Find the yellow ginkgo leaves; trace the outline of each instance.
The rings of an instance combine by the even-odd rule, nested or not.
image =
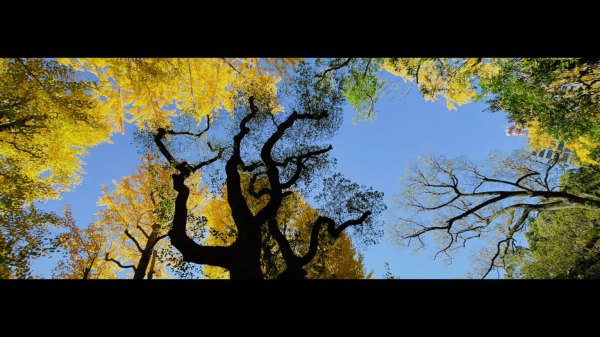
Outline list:
[[[82,170],[81,156],[85,155],[89,148],[103,141],[109,141],[110,127],[103,111],[93,99],[89,92],[91,88],[89,82],[78,79],[75,72],[67,67],[50,60],[34,59],[0,59],[0,163],[0,188],[3,192],[0,198],[0,212],[18,208],[35,201],[57,198],[61,192],[69,190],[80,181]]]
[[[135,120],[139,128],[144,128],[146,123],[153,128],[167,125],[177,113],[189,113],[198,121],[204,116],[217,117],[220,109],[232,113],[234,104],[234,93],[239,89],[250,91],[254,85],[272,92],[276,91],[275,84],[283,77],[289,76],[288,67],[293,67],[299,59],[272,59],[260,60],[256,58],[248,59],[204,58],[162,58],[158,59],[146,58],[87,58],[85,59],[60,59],[61,62],[71,65],[78,70],[90,72],[98,78],[98,84],[94,93],[103,106],[111,111],[110,121],[115,129],[123,132],[123,122],[130,122]]]

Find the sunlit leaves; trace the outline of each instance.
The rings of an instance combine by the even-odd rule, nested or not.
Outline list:
[[[108,252],[106,246],[109,245],[109,236],[97,222],[93,222],[84,228],[79,228],[76,223],[68,204],[63,210],[65,216],[58,223],[62,230],[67,230],[57,235],[57,242],[62,253],[62,259],[58,261],[52,272],[52,278],[67,279],[113,279],[118,277],[119,268],[110,262],[104,260],[104,256]]]
[[[488,101],[491,111],[507,110],[509,118],[530,130],[532,149],[542,148],[563,142],[566,147],[574,150],[584,164],[599,164],[593,153],[600,145],[600,125],[597,121],[600,114],[598,108],[600,104],[600,61],[596,59],[545,59],[516,59],[503,62],[502,69],[498,75],[481,83],[484,90],[495,95]]]
[[[293,67],[299,59],[266,59],[263,64],[258,58],[244,59],[178,58],[174,59],[164,58],[157,59],[147,58],[142,59],[120,58],[88,58],[84,59],[63,59],[59,60],[83,71],[87,71],[98,77],[98,85],[93,93],[112,114],[110,119],[114,128],[123,132],[122,123],[135,120],[138,128],[144,128],[146,124],[153,128],[167,125],[172,117],[177,115],[177,109],[191,113],[199,121],[204,115],[217,117],[220,110],[232,113],[234,105],[233,95],[238,89],[249,90],[254,86],[263,87],[268,86],[272,92],[276,90],[275,83],[287,76],[288,65]]]
[[[98,206],[106,206],[98,212],[98,224],[109,237],[105,251],[110,253],[110,257],[126,265],[137,265],[141,253],[135,243],[125,232],[126,230],[140,245],[143,250],[148,241],[148,236],[154,230],[159,230],[158,235],[165,235],[170,228],[174,210],[174,200],[176,193],[172,188],[171,174],[174,173],[173,169],[161,162],[151,153],[147,153],[145,157],[141,157],[141,164],[137,166],[137,171],[131,175],[122,177],[120,182],[113,180],[115,190],[109,191],[106,185],[101,186],[103,195],[99,197]],[[204,203],[203,188],[200,184],[200,178],[197,173],[189,179],[188,183],[190,187],[189,210],[191,217],[198,215],[199,209]],[[159,278],[171,277],[165,269],[169,261],[159,260],[155,264],[154,277]],[[157,251],[170,249],[168,240],[162,239],[154,246]]]
[[[593,210],[579,208],[575,209],[561,210],[542,213],[532,222],[525,235],[528,243],[528,249],[522,249],[522,253],[511,256],[510,269],[506,271],[511,278],[558,279],[584,279],[600,277],[600,261],[598,257],[600,253],[600,226],[598,219],[600,214],[598,210]]]
[[[103,141],[108,141],[110,129],[102,109],[92,98],[90,91],[94,87],[91,82],[79,79],[73,70],[54,61],[38,59],[0,59],[0,187],[3,191],[0,201],[0,213],[7,209],[15,209],[25,203],[57,198],[61,192],[69,190],[81,180],[80,175],[83,171],[81,157],[87,153],[87,149]]]

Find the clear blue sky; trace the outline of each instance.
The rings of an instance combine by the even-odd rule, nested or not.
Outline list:
[[[525,139],[521,137],[507,137],[499,126],[508,124],[505,113],[482,112],[487,106],[483,103],[471,103],[459,106],[457,110],[448,111],[443,99],[435,102],[426,102],[414,86],[406,99],[397,100],[393,99],[395,93],[378,101],[376,107],[378,114],[374,122],[362,121],[352,125],[351,118],[356,114],[348,104],[344,109],[344,122],[338,134],[332,140],[333,149],[331,153],[338,161],[337,170],[353,181],[384,192],[388,208],[392,209],[388,197],[400,192],[397,183],[398,178],[403,175],[406,164],[426,152],[442,154],[450,158],[464,154],[474,160],[484,160],[492,150],[508,152],[521,148]],[[83,227],[93,220],[99,208],[96,203],[101,193],[100,183],[107,182],[109,189],[113,188],[112,179],[119,180],[122,176],[131,174],[139,162],[132,136],[135,126],[127,124],[124,135],[116,134],[111,138],[112,144],[101,144],[91,149],[89,155],[83,158],[86,172],[80,185],[76,187],[74,192],[65,193],[61,200],[53,200],[39,205],[41,209],[59,212],[65,203],[70,203],[78,225]],[[468,258],[469,246],[460,254],[454,257],[453,264],[446,266],[433,258],[436,246],[431,245],[413,255],[411,247],[402,249],[389,245],[385,236],[379,244],[368,248],[364,252],[366,269],[374,271],[375,278],[380,278],[384,273],[384,262],[388,262],[392,273],[404,279],[458,278],[471,268]],[[34,273],[49,278],[53,260],[41,259],[32,265]]]

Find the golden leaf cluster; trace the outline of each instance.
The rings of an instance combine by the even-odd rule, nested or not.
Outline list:
[[[98,86],[95,91],[96,98],[101,101],[101,105],[111,112],[110,121],[115,129],[123,132],[123,122],[136,122],[138,127],[144,129],[146,124],[153,128],[169,124],[172,117],[177,116],[177,112],[191,114],[199,121],[203,116],[218,117],[219,109],[232,113],[234,105],[234,94],[239,88],[251,93],[253,85],[271,92],[276,92],[275,84],[283,78],[289,77],[288,68],[294,66],[300,59],[265,59],[262,63],[256,58],[159,58],[86,58],[84,59],[58,59],[63,63],[68,64],[78,70],[89,72],[98,78]]]
[[[63,252],[63,259],[58,261],[56,266],[52,269],[52,278],[65,279],[113,279],[118,278],[117,274],[119,270],[117,266],[110,262],[104,260],[105,247],[109,239],[103,228],[97,222],[93,222],[83,229],[77,226],[73,215],[68,204],[63,210],[65,215],[58,225],[67,231],[59,234],[57,237],[59,244]]]
[[[170,228],[174,210],[174,199],[177,193],[172,188],[171,175],[175,170],[160,163],[155,155],[147,153],[145,157],[140,157],[141,163],[134,174],[122,177],[120,182],[113,180],[115,187],[114,191],[109,191],[106,184],[102,184],[102,193],[97,204],[104,207],[98,213],[98,224],[111,240],[107,244],[106,251],[110,253],[110,258],[120,261],[123,265],[132,265],[136,266],[141,254],[133,241],[125,233],[126,229],[144,249],[148,239],[145,234],[149,235],[154,229],[159,230],[158,235],[165,235]],[[188,201],[188,213],[197,215],[204,204],[204,186],[200,186],[200,178],[199,174],[193,174],[185,184],[190,188],[190,195]],[[166,263],[159,259],[156,264],[154,278],[171,278],[166,269]],[[169,249],[168,239],[162,239],[155,246],[156,250]]]
[[[548,134],[541,130],[539,121],[536,118],[527,123],[527,128],[529,131],[528,135],[530,139],[529,144],[534,151],[539,151],[545,148],[550,148],[557,152],[556,144],[559,142]],[[591,157],[592,150],[600,145],[599,143],[590,140],[588,136],[580,136],[572,140],[564,142],[565,147],[573,150],[577,155],[580,160],[584,163],[596,165],[600,164],[600,163]]]
[[[88,149],[103,141],[109,142],[110,127],[106,120],[103,110],[93,100],[84,82],[77,79],[75,72],[52,61],[37,59],[0,59],[0,161],[0,188],[3,192],[0,201],[0,213],[4,209],[14,209],[33,202],[57,198],[61,192],[68,191],[80,181],[83,170],[81,157],[86,154]]]

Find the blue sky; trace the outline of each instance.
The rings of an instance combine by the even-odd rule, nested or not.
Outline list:
[[[400,192],[397,182],[408,162],[427,152],[444,155],[449,158],[465,155],[476,161],[485,159],[492,150],[507,152],[520,149],[525,141],[524,137],[507,137],[499,126],[509,125],[504,112],[493,113],[481,111],[486,108],[486,103],[471,103],[459,106],[457,110],[448,111],[444,101],[426,102],[414,86],[407,96],[401,100],[394,99],[394,93],[379,100],[376,105],[377,117],[374,122],[362,121],[352,125],[351,119],[356,113],[348,104],[344,108],[344,122],[337,135],[333,138],[331,155],[338,159],[337,170],[353,181],[385,193],[385,203],[392,209],[389,196]],[[139,162],[136,145],[132,144],[135,125],[126,124],[124,135],[116,134],[111,137],[112,144],[101,144],[91,149],[88,156],[83,158],[86,173],[81,184],[72,192],[64,193],[61,200],[52,200],[39,205],[40,209],[59,212],[65,203],[70,204],[78,225],[83,227],[93,220],[99,208],[96,203],[101,193],[101,183],[107,182],[109,189],[113,189],[112,179],[120,180],[122,176],[131,174]],[[467,255],[470,248],[468,244],[461,254],[455,256],[452,264],[447,266],[434,259],[435,246],[431,245],[413,255],[411,248],[400,249],[387,243],[387,236],[378,244],[363,250],[367,270],[374,270],[374,277],[379,278],[385,273],[384,263],[388,261],[391,273],[404,279],[454,278],[462,275],[471,268]],[[41,259],[33,265],[33,272],[49,279],[53,260]]]

